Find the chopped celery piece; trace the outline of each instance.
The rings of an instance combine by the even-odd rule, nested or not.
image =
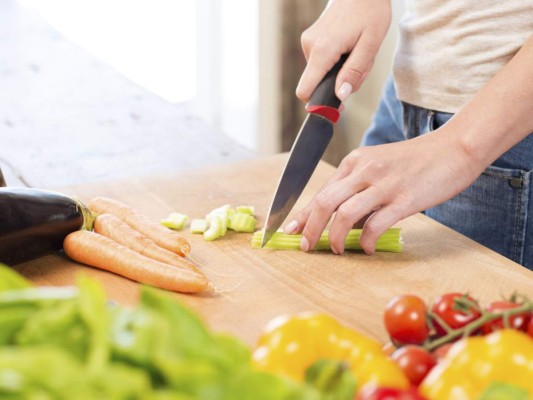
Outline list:
[[[195,234],[204,233],[208,228],[208,221],[205,219],[193,219],[190,225],[190,229],[191,233],[197,233]]]
[[[376,251],[389,252],[401,252],[403,249],[403,241],[401,235],[400,228],[390,228],[377,239],[376,246]],[[300,241],[303,235],[297,234],[293,234],[289,235],[282,232],[275,232],[264,248],[291,250],[300,250]],[[345,241],[345,250],[361,250],[359,241],[362,229],[351,229],[348,234]],[[319,240],[313,250],[330,250],[330,245],[328,237],[329,232],[326,229],[322,234]],[[263,235],[263,231],[256,231],[252,238],[252,248],[260,248]]]
[[[247,214],[253,216],[255,216],[255,210],[254,206],[237,206],[235,210],[237,212],[235,213]]]
[[[220,216],[216,215],[214,215],[209,218],[209,228],[203,233],[204,239],[208,241],[212,241],[222,236],[222,232],[224,231],[223,225],[223,220]]]
[[[219,233],[219,236],[223,236],[226,234],[227,230],[228,222],[227,217],[221,214],[220,215],[216,214],[208,214],[206,218],[207,221],[210,227],[212,225],[214,220],[218,220],[214,224],[218,224],[219,228],[217,228]]]
[[[255,211],[254,207],[245,205],[234,208],[229,204],[224,205],[214,209],[207,214],[205,218],[209,227],[205,227],[202,232],[199,227],[197,233],[203,233],[207,240],[214,240],[219,237],[223,236],[227,233],[227,229],[231,229],[237,232],[254,232],[257,222],[257,221],[254,215]],[[216,217],[217,221],[213,222]],[[191,232],[192,230],[192,222],[191,224]],[[210,227],[215,224],[215,227]]]
[[[207,215],[227,215],[229,210],[231,209],[231,208],[230,204],[226,204],[222,206],[214,209]]]
[[[160,224],[168,228],[176,230],[180,230],[184,228],[186,223],[188,219],[187,215],[182,214],[173,212],[173,213],[169,214],[167,218],[160,220]]]
[[[226,234],[228,223],[231,215],[234,211],[229,204],[227,204],[213,210],[205,216],[209,223],[214,216],[220,217],[222,225],[220,237]]]
[[[251,214],[236,212],[231,218],[229,228],[237,232],[248,232],[250,233],[255,231],[256,224],[257,222],[254,216],[250,215]]]

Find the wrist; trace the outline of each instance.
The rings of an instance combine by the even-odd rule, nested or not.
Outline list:
[[[501,139],[504,135],[498,133],[503,128],[495,124],[491,126],[485,123],[486,120],[477,112],[469,112],[468,107],[460,111],[446,124],[441,128],[453,143],[453,149],[457,154],[462,166],[480,174],[489,166],[506,150],[502,147],[505,143]]]
[[[455,117],[432,134],[441,135],[440,152],[449,160],[448,166],[453,174],[459,179],[461,178],[466,180],[468,184],[479,176],[493,161],[482,148],[476,135],[471,127],[462,128],[456,119],[454,122]]]

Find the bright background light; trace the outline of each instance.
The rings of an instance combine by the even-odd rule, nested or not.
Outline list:
[[[171,102],[181,102],[190,101],[197,93],[196,0],[19,0],[22,4],[36,11],[56,29],[69,39],[81,46],[98,58],[111,65],[129,79]]]

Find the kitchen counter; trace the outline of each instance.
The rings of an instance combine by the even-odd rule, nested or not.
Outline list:
[[[252,249],[250,245],[251,234],[229,232],[225,237],[213,242],[206,242],[201,235],[192,235],[186,230],[182,233],[191,243],[193,257],[198,261],[217,289],[215,294],[193,295],[176,294],[181,300],[199,313],[214,330],[233,333],[252,345],[268,321],[281,314],[305,311],[321,311],[331,314],[346,324],[383,341],[386,337],[382,316],[385,305],[396,294],[414,293],[429,301],[446,292],[468,292],[483,304],[516,291],[531,295],[533,291],[533,273],[511,261],[422,215],[414,215],[397,224],[402,230],[405,246],[403,253],[379,253],[369,256],[359,252],[350,252],[340,256],[327,252],[310,252]],[[191,218],[201,218],[212,209],[228,203],[232,205],[255,205],[261,227],[274,189],[287,158],[287,153],[274,156],[181,172],[158,174],[148,177],[74,185],[58,189],[63,192],[76,195],[85,200],[98,195],[113,197],[135,207],[157,221],[172,211],[185,213]],[[63,254],[54,254],[17,266],[17,270],[39,285],[71,285],[80,272],[94,277],[103,283],[109,298],[122,304],[134,304],[137,298],[140,285],[122,277],[71,262]],[[301,208],[322,185],[335,169],[322,161],[295,208]]]

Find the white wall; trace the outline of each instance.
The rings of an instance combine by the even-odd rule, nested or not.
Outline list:
[[[196,29],[195,22],[196,4],[195,0],[25,0],[18,0],[24,5],[38,13],[49,23],[66,37],[79,45],[96,57],[108,63],[128,78],[170,102],[188,102],[196,95]]]

